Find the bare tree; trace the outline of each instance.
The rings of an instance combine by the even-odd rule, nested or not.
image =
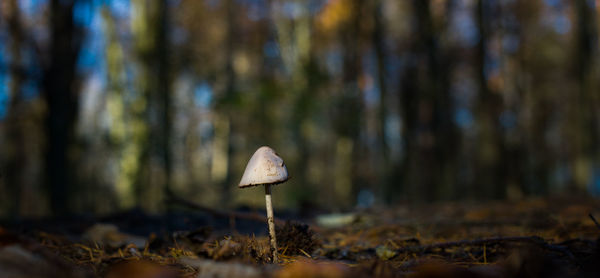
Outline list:
[[[22,85],[26,78],[25,71],[22,59],[22,50],[25,41],[23,28],[18,3],[16,0],[12,0],[8,2],[6,14],[8,15],[6,20],[10,37],[10,42],[9,46],[11,57],[11,65],[9,66],[11,79],[10,88],[10,102],[8,108],[6,123],[6,130],[9,147],[6,159],[6,186],[10,193],[10,199],[9,216],[16,216],[20,214],[21,196],[21,188],[24,184],[23,175],[23,170],[25,166],[26,152],[24,142],[24,132],[22,124],[23,111],[22,94],[21,96]]]
[[[43,89],[43,95],[47,105],[46,129],[45,182],[50,198],[50,206],[54,214],[63,214],[69,212],[69,202],[72,189],[72,174],[69,153],[69,148],[74,144],[74,129],[77,116],[79,103],[78,86],[78,74],[76,70],[77,57],[82,45],[83,32],[74,22],[73,14],[74,0],[51,0],[49,9],[50,25],[50,37],[49,48],[45,60],[42,83]]]

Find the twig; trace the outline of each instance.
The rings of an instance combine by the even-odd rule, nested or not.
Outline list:
[[[488,245],[499,244],[509,242],[528,242],[536,244],[546,249],[564,254],[565,255],[574,261],[577,260],[567,247],[546,243],[542,238],[535,236],[518,236],[516,237],[498,237],[481,239],[471,240],[450,241],[428,245],[415,246],[402,248],[398,250],[398,254],[405,252],[419,253],[428,252],[434,249],[442,249],[459,246],[485,245],[490,246]]]
[[[171,195],[165,200],[169,203],[173,203],[193,209],[201,211],[218,217],[250,220],[265,223],[266,221],[266,216],[261,214],[249,212],[224,211],[215,209],[195,203],[173,195]],[[278,225],[283,225],[284,221],[275,217],[274,222]]]
[[[588,214],[589,216],[595,224],[598,229],[600,229],[600,225],[593,215],[590,213]]]
[[[451,247],[469,245],[480,245],[487,244],[487,245],[499,243],[504,242],[529,241],[537,240],[540,238],[528,236],[523,237],[498,237],[481,239],[469,240],[452,241],[432,244],[428,245],[417,246],[416,248],[422,249],[423,251],[427,251],[433,249],[443,249]]]

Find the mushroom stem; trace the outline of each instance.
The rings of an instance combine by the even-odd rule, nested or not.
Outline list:
[[[272,256],[272,263],[278,263],[278,256],[276,239],[274,219],[273,209],[272,205],[271,196],[271,187],[268,183],[265,187],[265,196],[266,204],[267,218],[269,231],[270,241]]]

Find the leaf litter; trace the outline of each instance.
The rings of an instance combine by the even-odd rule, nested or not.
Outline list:
[[[174,232],[150,231],[148,236],[133,235],[123,231],[115,224],[97,223],[89,225],[80,233],[62,233],[41,228],[28,229],[13,223],[3,224],[0,228],[0,272],[3,277],[155,277],[160,278],[183,277],[596,277],[600,272],[600,228],[593,215],[600,215],[600,204],[597,200],[584,198],[558,199],[546,198],[515,202],[461,203],[447,203],[364,210],[352,213],[355,220],[340,226],[318,226],[316,219],[304,219],[304,222],[287,221],[276,228],[281,263],[271,265],[268,238],[266,234],[255,234],[209,225],[200,226]],[[266,224],[254,221],[257,226]]]

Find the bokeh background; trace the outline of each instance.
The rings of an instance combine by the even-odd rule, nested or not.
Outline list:
[[[293,179],[274,189],[275,206],[295,210],[313,207],[333,211],[407,203],[453,200],[521,199],[525,197],[564,194],[600,195],[600,66],[598,54],[599,0],[428,0],[80,0],[1,0],[0,9],[0,217],[63,215],[73,213],[104,214],[138,207],[157,214],[166,210],[165,199],[170,193],[209,207],[230,209],[242,206],[263,207],[263,189],[236,189],[248,158],[261,145],[271,145],[285,160]]]

